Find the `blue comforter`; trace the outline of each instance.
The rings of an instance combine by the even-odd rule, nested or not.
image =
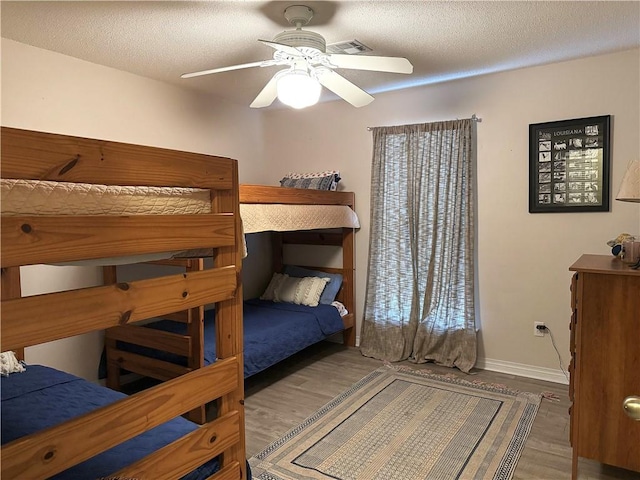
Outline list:
[[[12,374],[1,378],[1,443],[4,444],[21,437],[55,425],[125,397],[125,395],[52,368],[36,365],[29,365],[25,372]],[[113,473],[197,428],[192,422],[178,417],[115,447],[93,458],[50,478],[57,479],[96,479]],[[182,478],[190,480],[205,479],[218,470],[218,462],[214,459]]]
[[[244,339],[244,372],[245,378],[260,372],[286,358],[344,329],[343,320],[334,306],[321,304],[316,307],[252,299],[244,302],[243,313]],[[204,354],[205,365],[216,361],[214,310],[205,311],[204,334],[205,349]],[[183,357],[119,342],[119,347],[126,350],[185,365],[187,360]],[[186,335],[187,328],[186,324],[167,320],[162,320],[145,325],[147,327]]]

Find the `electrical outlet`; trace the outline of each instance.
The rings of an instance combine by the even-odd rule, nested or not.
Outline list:
[[[546,326],[545,322],[534,322],[534,336],[544,337],[545,333],[546,333]],[[537,327],[545,327],[544,329],[541,329]]]

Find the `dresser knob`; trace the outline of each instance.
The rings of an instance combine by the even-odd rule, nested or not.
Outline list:
[[[631,418],[637,421],[640,421],[640,396],[629,396],[624,399],[623,404],[623,408],[626,414]]]

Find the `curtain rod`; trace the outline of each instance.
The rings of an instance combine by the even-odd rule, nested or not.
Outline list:
[[[470,120],[477,122],[482,122],[482,118],[478,117],[474,112],[470,118]],[[377,128],[375,127],[367,127],[367,130],[370,131],[374,128]]]

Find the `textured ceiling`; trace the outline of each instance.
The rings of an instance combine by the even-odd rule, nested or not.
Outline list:
[[[272,58],[273,51],[256,39],[272,39],[277,33],[290,28],[282,16],[285,7],[295,4],[306,4],[317,12],[306,29],[321,33],[328,43],[357,39],[374,50],[370,54],[406,57],[414,64],[414,73],[409,76],[387,73],[340,70],[342,75],[374,95],[382,91],[612,52],[640,46],[640,1],[595,1],[512,2],[508,1],[346,1],[338,2],[301,0],[285,2],[235,1],[170,2],[134,1],[112,2],[84,1],[69,2],[1,1],[1,31],[2,37],[143,76],[210,93],[247,106],[279,67],[245,69],[189,79],[179,78],[184,73]],[[336,99],[331,93],[324,99]]]

